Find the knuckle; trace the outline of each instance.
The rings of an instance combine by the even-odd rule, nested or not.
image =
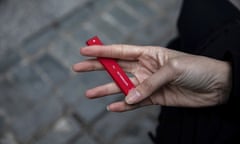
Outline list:
[[[169,63],[169,67],[174,70],[178,70],[180,66],[179,61],[175,59],[172,59]]]
[[[119,56],[121,58],[125,56],[125,45],[121,44],[120,43]]]

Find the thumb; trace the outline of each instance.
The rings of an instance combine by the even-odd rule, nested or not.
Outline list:
[[[126,96],[125,100],[127,104],[134,104],[138,103],[152,95],[154,92],[163,86],[167,84],[176,78],[177,74],[177,73],[173,66],[167,64],[162,67],[155,73],[153,75],[146,79],[135,88],[129,91],[128,95]]]

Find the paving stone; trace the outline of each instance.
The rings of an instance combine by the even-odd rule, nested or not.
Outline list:
[[[170,30],[166,32],[166,34],[161,37],[157,38],[159,39],[154,39],[154,41],[152,41],[152,45],[154,45],[166,47],[170,41],[176,37],[177,37],[177,34],[174,28],[172,29],[170,29]]]
[[[74,144],[97,144],[99,143],[95,141],[90,135],[86,134],[85,134],[79,138]]]
[[[39,75],[34,67],[30,65],[20,65],[22,64],[15,66],[11,72],[9,72],[11,79],[10,81],[6,78],[1,81],[0,82],[0,94],[1,92],[0,103],[1,107],[5,110],[10,117],[17,117],[23,114],[29,110],[29,108],[30,108],[40,100],[47,97],[51,89],[51,86],[42,79]]]
[[[78,47],[81,47],[86,46],[86,41],[90,38],[94,36],[98,36],[102,41],[105,44],[109,44],[113,42],[103,33],[98,29],[96,27],[93,22],[92,24],[91,21],[89,21],[86,23],[81,27],[80,27],[73,32],[72,35],[72,36],[74,40],[78,45]]]
[[[81,129],[77,123],[73,118],[69,117],[66,117],[59,119],[50,131],[46,135],[36,142],[36,144],[67,144],[68,142],[69,141],[78,134],[82,133],[81,132]]]
[[[4,43],[3,47],[14,47],[18,45],[25,39],[32,36],[32,34],[37,32],[51,23],[55,21],[64,16],[74,9],[80,7],[85,4],[88,0],[68,0],[67,2],[64,0],[51,0],[37,1],[25,0],[21,0],[21,2],[17,0],[8,0],[1,3],[0,6],[0,15],[1,19],[0,24],[0,43]]]
[[[118,97],[109,97],[92,100],[87,99],[85,96],[85,91],[89,88],[91,88],[100,84],[102,84],[110,81],[109,76],[105,74],[107,73],[101,72],[92,72],[87,74],[80,74],[69,81],[61,87],[60,87],[58,91],[61,96],[61,97],[67,104],[75,108],[77,114],[83,119],[85,123],[89,123],[95,120],[95,118],[99,116],[102,112],[106,111],[106,105],[115,100]],[[98,75],[102,75],[99,78]]]
[[[87,89],[95,87],[109,82],[112,82],[112,80],[110,76],[108,75],[106,71],[95,71],[91,72],[83,73],[78,73],[76,77],[74,78],[77,78],[79,80],[77,86],[81,87],[86,90]],[[76,86],[77,85],[73,86],[76,87]]]
[[[83,119],[86,124],[89,124],[97,122],[99,120],[98,117],[102,117],[103,113],[107,112],[106,107],[106,106],[115,101],[120,98],[116,96],[109,96],[104,98],[94,99],[87,99],[82,96],[83,97],[80,97],[84,99],[80,100],[74,104],[76,111],[77,114]],[[122,95],[121,97],[123,97]]]
[[[124,131],[122,131],[120,136],[118,138],[115,144],[120,144],[124,143],[129,144],[137,144],[141,143],[148,144],[153,144],[149,136],[148,138],[148,132],[155,132],[156,124],[157,124],[156,121],[153,121],[149,119],[145,114],[143,117],[138,117],[140,118],[132,120],[129,124]]]
[[[18,52],[15,51],[11,49],[9,49],[9,50],[1,52],[0,55],[0,63],[1,61],[0,68],[0,74],[4,73],[5,72],[10,68],[19,62],[21,58]]]
[[[1,138],[4,133],[6,129],[6,124],[7,126],[6,121],[6,117],[5,119],[6,116],[1,113],[2,110],[0,109],[0,140]]]
[[[6,43],[5,47],[13,47],[11,48],[18,46],[22,41],[35,32],[39,30],[44,26],[45,26],[51,21],[53,17],[43,12],[39,6],[39,2],[36,2],[27,0],[23,0],[20,2],[17,0],[7,0],[7,1],[1,4],[0,15],[1,19],[0,24],[0,31],[1,31],[0,35],[1,39],[0,38],[0,43]],[[15,50],[18,48],[14,48]]]
[[[45,128],[55,121],[62,115],[63,109],[63,105],[55,98],[49,98],[51,99],[47,99],[43,100],[40,102],[33,108],[32,109],[13,121],[11,126],[17,138],[20,142],[25,143],[29,141],[34,135],[44,128]]]
[[[159,5],[159,8],[162,9],[167,12],[173,12],[177,10],[179,10],[183,0],[170,0],[166,1],[162,0],[155,0],[155,3],[156,1]]]
[[[163,44],[167,42],[165,41],[160,39],[167,36],[166,34],[171,30],[169,29],[173,29],[174,25],[175,24],[168,24],[172,22],[172,20],[171,20],[166,17],[161,17],[150,23],[143,28],[139,28],[136,32],[132,37],[133,39],[128,42],[134,44],[148,45],[152,45],[152,42],[156,40],[156,39],[160,41],[161,42],[158,42]],[[165,40],[167,39],[165,38],[164,38]]]
[[[105,84],[113,82],[113,81],[109,74],[105,71],[92,71],[94,72],[83,73],[78,75],[79,79],[81,79],[80,82],[82,83],[79,83],[85,86],[85,90],[99,86]],[[99,102],[101,102],[101,103],[106,105],[107,104],[118,99],[119,99],[120,95],[122,98],[122,94],[115,94],[117,95],[112,95],[107,97],[101,98],[100,97]]]
[[[80,102],[78,103],[80,104],[75,104],[77,114],[83,119],[86,124],[88,124],[96,120],[97,117],[105,111],[106,111],[106,106],[103,104],[98,101],[100,100],[89,100],[85,99]]]
[[[22,46],[24,51],[28,54],[33,54],[37,53],[40,49],[46,49],[51,41],[56,37],[56,31],[52,29],[48,29],[50,28],[46,29],[45,31],[41,31],[41,32],[36,34],[32,37],[31,37],[23,42]]]
[[[87,73],[82,73],[78,74],[72,78],[62,86],[58,89],[59,93],[62,95],[70,95],[67,97],[63,97],[67,103],[74,103],[76,99],[80,96],[84,95],[86,90],[89,88],[92,88],[98,85],[103,84],[106,82],[112,81],[111,80],[107,74],[105,73],[107,72],[89,72]]]
[[[69,13],[76,8],[83,6],[87,1],[90,1],[88,0],[68,0],[67,2],[64,0],[49,0],[45,2],[38,2],[40,8],[41,6],[41,10],[53,17],[56,18],[60,18],[65,15]]]
[[[76,77],[73,78],[69,80],[63,85],[59,87],[57,91],[58,95],[60,95],[61,99],[63,99],[64,102],[70,105],[74,105],[72,104],[79,100],[79,97],[82,97],[84,94],[85,89],[85,85],[83,84],[82,83],[80,78]]]
[[[139,21],[134,17],[130,15],[120,7],[118,6],[114,6],[109,12],[116,20],[117,22],[118,20],[118,23],[124,26],[127,30],[131,32],[131,31],[135,30],[139,23]]]
[[[14,88],[14,84],[10,82],[6,79],[0,81],[0,91],[1,95],[0,100],[0,107],[5,113],[11,117],[16,117],[25,113],[29,108],[32,104],[32,103],[28,98],[21,94],[21,93],[18,89]]]
[[[124,113],[112,113],[110,112],[106,114],[106,116],[101,119],[96,123],[93,126],[93,130],[94,134],[100,138],[103,142],[104,143],[110,143],[115,139],[117,135],[119,135],[122,130],[126,127],[129,121],[136,120],[136,117],[138,120],[138,116],[140,113],[136,110],[134,111],[132,111]]]
[[[128,5],[132,7],[137,13],[146,19],[150,18],[154,16],[156,16],[156,12],[150,7],[148,3],[151,1],[147,0],[125,0],[124,2]]]
[[[0,138],[0,143],[3,144],[17,144],[16,140],[15,139],[13,134],[9,132],[7,132],[1,137]]]
[[[72,65],[84,59],[86,57],[81,56],[80,53],[80,46],[76,45],[75,45],[66,39],[60,36],[53,41],[52,41],[49,47],[49,53],[60,62],[66,66],[70,71],[72,66]]]
[[[91,121],[97,116],[104,110],[104,105],[97,100],[95,101],[91,101],[86,98],[84,92],[85,94],[86,87],[83,80],[81,78],[77,78],[77,77],[69,81],[64,85],[60,88],[60,94],[62,98],[68,105],[72,107],[79,116],[83,119],[85,123],[89,123]]]
[[[54,59],[54,58],[47,54],[44,54],[43,56],[39,58],[36,62],[36,64],[38,64],[42,70],[46,73],[53,83],[55,85],[60,83],[64,80],[66,80],[69,76],[69,71],[72,69],[66,69],[66,68],[62,66],[63,65]]]
[[[111,6],[115,4],[115,0],[112,0],[110,3],[109,0],[102,0],[100,1],[92,1],[86,5],[91,11],[91,15],[89,15],[89,18],[96,17],[100,16],[97,14],[100,14],[105,11]]]
[[[93,30],[92,30],[91,26],[89,27],[88,25],[91,20],[96,18],[100,15],[110,7],[115,2],[113,1],[109,2],[108,0],[102,0],[100,1],[90,1],[82,8],[75,12],[71,18],[70,23],[64,21],[64,22],[62,23],[68,27],[70,27],[64,32],[73,34],[73,39],[75,39],[79,46],[85,46],[85,41],[91,37],[95,35],[98,35],[102,37],[101,34],[95,31],[97,29]]]
[[[10,89],[18,91],[22,94],[22,96],[34,101],[39,100],[42,98],[45,98],[49,93],[51,89],[51,85],[50,85],[45,81],[42,78],[35,67],[36,66],[30,65],[25,65],[21,64],[14,67],[13,71],[11,71],[10,76],[12,80],[12,86],[8,88]],[[19,93],[18,95],[20,95]]]
[[[87,22],[85,21],[89,19],[89,15],[91,14],[91,10],[87,7],[84,7],[80,9],[76,9],[78,10],[71,12],[73,13],[61,21],[60,26],[60,31],[62,31],[67,33],[71,32],[76,28],[81,26],[83,24],[81,23]]]
[[[94,31],[90,29],[90,30],[83,27],[85,26],[83,26],[81,27],[80,27],[76,29],[75,30],[72,34],[73,35],[73,39],[78,43],[79,47],[86,46],[85,42],[90,38],[96,35],[97,35]]]
[[[124,33],[117,27],[113,25],[112,25],[106,21],[102,18],[99,17],[95,19],[90,22],[90,23],[94,24],[96,30],[98,30],[98,32],[103,34],[108,38],[110,39],[112,43],[121,43],[119,42],[123,41],[124,37]]]

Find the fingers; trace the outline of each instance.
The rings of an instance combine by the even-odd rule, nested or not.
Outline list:
[[[159,71],[158,71],[148,78],[146,79],[134,89],[131,90],[126,97],[125,100],[127,104],[134,104],[139,102],[145,99],[151,95],[158,89],[172,81],[172,80],[176,78],[177,74],[177,72],[173,69],[171,65],[166,65],[162,67],[161,67]],[[153,103],[155,103],[154,101]]]
[[[73,65],[72,68],[75,72],[85,72],[98,70],[102,70],[104,69],[102,65],[98,60],[94,59],[88,59],[90,60],[86,60]],[[129,61],[119,60],[118,63],[123,70],[127,72],[132,72],[135,67],[136,67],[138,63],[135,61]]]
[[[90,89],[86,91],[86,95],[87,97],[92,99],[94,98],[98,98],[114,94],[119,93],[120,93],[120,89],[119,88],[116,84],[117,83],[111,82],[113,83],[110,83],[103,85]],[[135,78],[130,78],[130,80],[135,84],[133,85],[137,85],[138,83],[137,79]]]
[[[94,98],[98,98],[109,95],[119,93],[120,91],[119,87],[113,82],[111,83],[110,83],[103,85],[87,90],[85,95],[87,95],[85,96],[92,99]]]
[[[78,63],[73,65],[72,68],[75,72],[85,72],[97,70],[102,70],[103,68],[102,64],[101,64],[95,59],[88,59],[90,60],[86,60],[82,62],[80,62]]]
[[[107,106],[107,110],[113,112],[123,112],[132,110],[142,107],[150,105],[152,105],[151,101],[148,99],[145,100],[139,103],[131,105],[127,104],[125,101],[121,101],[113,103]]]
[[[80,62],[78,63],[73,65],[72,68],[75,72],[85,72],[90,71],[99,70],[103,69],[103,66],[95,59],[88,59],[90,60],[86,60],[82,62]]]
[[[144,51],[146,49],[138,46],[124,45],[106,45],[104,46],[91,46],[85,47],[80,49],[80,53],[85,56],[100,57],[107,57],[120,59],[131,60],[137,59],[137,57],[139,57]]]

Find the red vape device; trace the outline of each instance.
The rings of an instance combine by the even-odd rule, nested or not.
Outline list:
[[[112,78],[116,83],[124,94],[127,95],[130,89],[134,88],[134,84],[131,81],[126,74],[114,59],[109,58],[97,57],[98,60],[104,67],[110,75]],[[96,36],[95,36],[88,40],[87,41],[86,43],[88,46],[93,45],[103,45],[103,44],[100,39]]]

